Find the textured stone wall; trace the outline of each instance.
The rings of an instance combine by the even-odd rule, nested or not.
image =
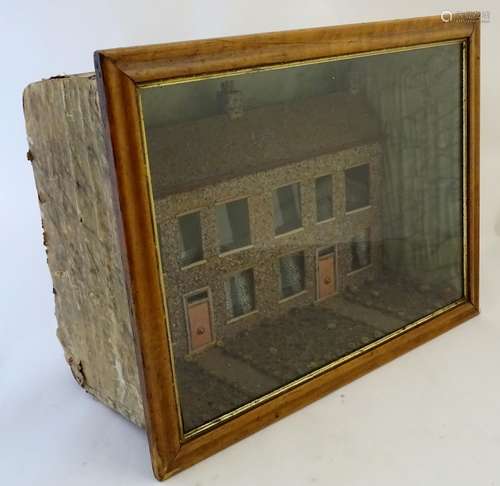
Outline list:
[[[191,191],[172,195],[155,201],[156,220],[161,240],[162,259],[169,316],[175,354],[180,357],[188,352],[188,334],[182,296],[199,289],[210,287],[215,339],[219,340],[259,321],[279,315],[294,307],[300,307],[316,301],[316,250],[336,245],[337,292],[349,285],[357,285],[373,277],[382,268],[381,187],[381,146],[377,143],[356,147],[236,178]],[[216,203],[248,197],[252,246],[220,256],[218,252],[215,209]],[[257,312],[231,322],[226,310],[224,283],[227,275],[253,267],[254,273]],[[272,195],[275,188],[295,182],[301,182],[302,229],[276,237],[274,233]],[[181,252],[177,221],[177,215],[200,209],[204,255],[204,262],[181,269],[178,257]],[[345,169],[368,162],[370,166],[370,207],[349,213],[345,209]],[[300,251],[305,253],[305,292],[280,302],[279,257]],[[317,223],[315,199],[315,177],[332,173],[335,211],[333,220]],[[371,265],[350,274],[351,262],[350,242],[354,235],[370,228],[371,250]]]
[[[24,92],[24,107],[29,146],[41,212],[48,263],[53,282],[56,314],[58,325],[57,335],[64,349],[66,358],[77,381],[88,392],[138,425],[145,425],[124,276],[121,261],[115,214],[112,203],[110,168],[106,159],[102,125],[94,76],[84,75],[49,79],[29,85]]]

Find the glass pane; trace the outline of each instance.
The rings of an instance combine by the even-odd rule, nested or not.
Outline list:
[[[253,271],[250,269],[231,276],[226,282],[226,303],[230,318],[235,318],[249,313],[253,311],[255,307],[254,284]]]
[[[369,206],[370,202],[370,189],[369,166],[368,164],[347,169],[345,173],[346,195],[346,210],[351,211]]]
[[[462,44],[458,42],[411,50],[266,69],[140,88],[156,219],[158,223],[173,358],[184,432],[197,433],[203,425],[219,423],[240,407],[269,394],[416,321],[457,302],[464,297],[463,102]],[[204,265],[184,266],[204,258]],[[195,300],[201,289],[206,299]]]
[[[217,228],[219,247],[221,253],[244,247],[250,245],[250,232],[249,221],[248,204],[246,199],[242,199],[217,206],[216,210]]]
[[[333,218],[333,195],[332,178],[329,174],[316,179],[316,204],[317,218],[318,222],[319,222]]]
[[[275,234],[278,235],[289,232],[302,226],[301,209],[300,184],[297,183],[276,189],[273,194],[274,222]]]
[[[200,219],[200,215],[198,212],[185,215],[178,218],[178,222],[180,235],[181,249],[180,260],[182,265],[185,266],[194,263],[203,259],[202,237]]]

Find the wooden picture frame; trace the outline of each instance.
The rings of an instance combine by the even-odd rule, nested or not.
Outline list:
[[[123,262],[128,280],[129,297],[153,469],[156,477],[162,480],[239,440],[476,315],[479,308],[479,91],[480,23],[479,14],[464,14],[462,22],[457,14],[454,21],[444,22],[439,16],[300,30],[140,47],[98,51],[95,55],[97,78],[108,138],[109,158],[115,185],[116,205],[123,245]],[[287,387],[257,403],[249,403],[225,420],[216,421],[193,435],[183,434],[176,390],[157,234],[152,206],[151,186],[138,88],[148,84],[242,70],[254,70],[269,66],[396,49],[406,49],[448,41],[462,41],[465,47],[464,77],[466,88],[464,131],[466,142],[464,149],[464,234],[467,244],[464,250],[464,298],[458,303],[433,314],[369,345],[309,375],[307,379]]]

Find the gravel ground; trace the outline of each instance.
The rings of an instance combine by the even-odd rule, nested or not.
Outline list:
[[[402,327],[460,298],[460,292],[450,287],[434,288],[428,285],[416,285],[411,282],[387,276],[359,287],[351,287],[341,294],[342,305],[336,306],[335,297],[323,304],[291,309],[287,315],[278,319],[269,320],[263,319],[260,324],[240,333],[234,337],[226,340],[218,348],[219,361],[221,351],[227,358],[228,366],[236,360],[240,368],[248,367],[248,372],[242,379],[248,380],[252,376],[264,373],[280,387],[381,337],[389,331],[383,332],[373,320],[376,313],[378,321],[385,315],[392,320],[394,328]],[[241,387],[225,378],[226,372],[221,366],[217,373],[206,371],[200,364],[201,359],[196,357],[189,360],[182,358],[176,359],[176,370],[185,430],[190,430],[259,397],[248,394],[248,386]],[[349,318],[349,303],[356,308],[356,320]],[[208,349],[203,358],[206,362],[210,357]]]
[[[368,282],[360,287],[349,287],[343,294],[344,298],[363,305],[369,308],[378,310],[388,315],[400,319],[403,326],[429,314],[459,299],[462,295],[462,291],[456,289],[452,286],[423,284],[416,284],[409,280],[402,279],[386,273],[382,278],[372,282]],[[369,314],[366,321],[369,322]]]
[[[250,401],[252,398],[204,370],[198,364],[180,359],[176,362],[177,379],[185,432],[189,431]]]
[[[307,307],[292,309],[284,319],[263,322],[254,329],[243,331],[236,337],[223,343],[225,352],[272,376],[282,385],[300,377],[381,337],[382,333],[369,325],[338,315],[333,311],[319,306],[307,306]]]

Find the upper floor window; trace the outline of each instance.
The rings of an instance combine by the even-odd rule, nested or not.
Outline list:
[[[370,205],[370,178],[369,167],[368,163],[363,165],[357,166],[346,170],[345,173],[346,207],[347,212],[366,207]]]
[[[331,175],[326,175],[316,179],[315,182],[316,207],[317,221],[319,222],[328,220],[333,218],[334,214],[333,203],[333,184]]]
[[[222,253],[251,245],[248,203],[247,198],[222,204],[216,206],[216,218],[219,252]]]
[[[273,194],[273,206],[274,226],[275,234],[280,235],[289,232],[302,226],[300,183],[295,183],[276,189]]]
[[[203,260],[203,251],[201,225],[200,216],[200,212],[194,212],[179,217],[178,220],[180,239],[181,252],[180,257],[180,262],[182,266],[187,266],[196,262]]]

